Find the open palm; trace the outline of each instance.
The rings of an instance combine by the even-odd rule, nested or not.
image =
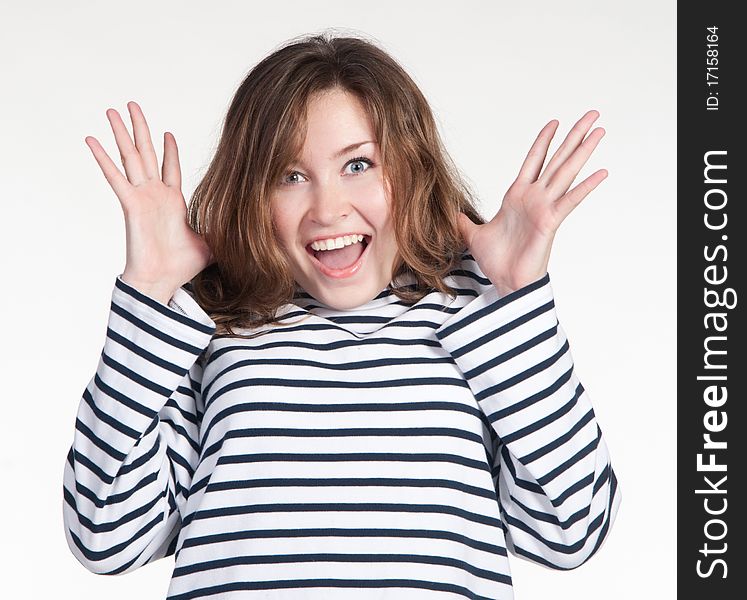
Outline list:
[[[98,141],[92,136],[86,137],[86,141],[103,173],[119,200],[125,217],[126,239],[126,263],[122,279],[137,288],[163,301],[167,300],[175,289],[191,279],[213,261],[212,253],[203,238],[192,229],[187,220],[186,205],[181,189],[181,173],[176,142],[172,134],[164,134],[164,155],[161,174],[146,120],[138,104],[131,101],[128,105],[133,126],[134,143],[118,111],[110,108],[107,113],[119,151],[125,174],[120,171]]]
[[[465,242],[480,267],[503,296],[535,281],[546,273],[554,235],[564,219],[607,175],[607,170],[598,170],[569,191],[569,187],[606,132],[600,126],[585,137],[599,113],[593,110],[588,112],[576,123],[543,170],[549,146],[559,123],[555,119],[544,126],[530,149],[517,177],[505,195],[501,207],[492,220],[484,224],[474,224],[465,214],[460,214],[459,226]]]

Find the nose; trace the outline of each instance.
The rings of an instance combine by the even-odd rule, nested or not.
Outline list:
[[[340,187],[333,184],[322,183],[315,186],[309,215],[314,222],[322,226],[332,225],[345,218],[351,212],[351,205],[344,190]]]

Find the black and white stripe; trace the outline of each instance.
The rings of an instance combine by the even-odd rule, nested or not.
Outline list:
[[[575,375],[568,342],[555,314],[548,274],[539,280],[500,299],[494,288],[487,291],[436,331],[436,335],[458,364],[497,436],[497,446],[495,467],[500,486],[501,512],[514,553],[549,567],[567,569],[579,566],[596,551],[604,538],[621,498],[608,453],[587,394]],[[485,327],[485,318],[489,318],[490,328]]]
[[[302,294],[282,311],[284,326],[266,326],[260,336],[244,340],[214,335],[215,325],[184,286],[166,306],[116,278],[107,334],[97,371],[83,393],[64,473],[64,520],[69,549],[86,568],[105,575],[126,572],[164,556],[176,555],[169,598],[347,598],[352,590],[362,598],[513,598],[507,551],[549,567],[568,570],[585,562],[603,543],[621,500],[616,480],[589,398],[575,375],[567,340],[556,318],[549,275],[501,299],[468,253],[448,282],[460,291],[455,300],[435,291],[410,307],[387,290],[366,305],[350,311],[333,310]]]

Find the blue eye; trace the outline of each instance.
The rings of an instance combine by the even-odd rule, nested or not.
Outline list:
[[[355,168],[350,172],[353,174],[359,174],[364,172],[373,165],[373,162],[369,159],[365,157],[357,157],[352,159],[346,163],[346,169],[350,166]],[[364,168],[363,165],[367,165]]]
[[[374,166],[374,162],[366,157],[360,156],[348,161],[345,165],[345,170],[347,174],[356,175],[366,172],[370,167]],[[302,182],[307,181],[306,177],[297,171],[290,171],[284,175],[280,183],[282,185],[291,186]],[[352,167],[352,169],[348,171],[348,167]]]

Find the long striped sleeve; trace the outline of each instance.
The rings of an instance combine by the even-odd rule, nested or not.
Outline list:
[[[557,319],[549,274],[503,298],[492,285],[443,323],[436,331],[436,336],[463,373],[480,407],[487,417],[495,434],[493,471],[508,548],[513,554],[551,568],[570,569],[581,565],[599,549],[616,515],[621,498],[606,446],[587,393],[576,376],[568,341]]]
[[[64,468],[62,508],[66,539],[73,554],[84,566],[95,573],[119,574],[173,553],[181,522],[181,514],[198,458],[198,430],[201,407],[200,391],[202,368],[199,358],[215,331],[215,324],[185,289],[179,288],[167,305],[143,294],[117,276],[113,290],[105,342],[95,374],[85,389],[78,408],[73,440]]]

